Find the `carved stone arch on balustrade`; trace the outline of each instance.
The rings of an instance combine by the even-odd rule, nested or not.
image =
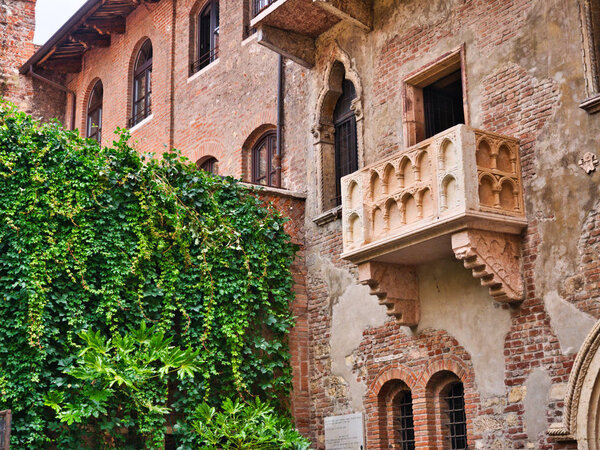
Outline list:
[[[429,187],[425,187],[418,192],[417,196],[417,203],[419,211],[419,219],[431,217],[434,215],[434,202],[432,192]]]
[[[519,212],[521,209],[519,193],[519,187],[516,181],[509,177],[504,177],[499,180],[498,184],[499,194],[499,204],[502,209],[513,212]]]
[[[383,181],[385,188],[385,193],[390,194],[396,192],[400,187],[398,178],[396,174],[396,169],[392,163],[388,163],[383,170]]]
[[[334,207],[331,200],[335,197],[335,151],[334,147],[335,133],[333,122],[333,115],[336,104],[342,93],[342,84],[344,79],[349,80],[354,86],[356,97],[351,104],[351,108],[355,113],[357,142],[358,168],[364,167],[365,154],[364,145],[363,85],[354,62],[349,55],[336,45],[333,45],[329,53],[330,57],[329,61],[324,72],[320,90],[315,107],[313,131],[315,150],[318,162],[319,210],[323,212]]]
[[[598,321],[590,332],[579,350],[569,377],[564,409],[563,422],[552,425],[548,432],[554,439],[564,441],[577,441],[579,449],[600,450],[600,321]]]
[[[370,175],[370,181],[371,201],[375,201],[387,192],[385,192],[385,182],[380,175],[379,171],[372,169]]]
[[[513,147],[506,142],[499,143],[496,165],[497,169],[509,173],[516,173],[516,164],[517,156],[515,151]]]
[[[354,179],[348,185],[347,192],[347,196],[346,201],[349,206],[350,210],[354,210],[358,208],[362,199],[359,191],[360,191],[358,184]]]
[[[401,210],[404,224],[409,224],[417,221],[419,216],[417,204],[416,200],[414,196],[411,192],[405,192],[401,198]]]
[[[398,168],[399,180],[401,188],[405,188],[411,185],[415,181],[414,178],[413,162],[406,154],[400,161]]]
[[[419,181],[424,181],[428,180],[431,176],[432,171],[431,168],[431,162],[429,152],[426,150],[422,150],[417,153],[415,160],[416,174]]]
[[[479,201],[481,206],[492,207],[496,206],[497,203],[496,194],[498,192],[499,188],[496,181],[490,173],[484,172],[478,176],[479,182]]]
[[[449,209],[452,209],[458,206],[458,191],[456,179],[453,174],[446,174],[442,180],[440,188],[440,200],[441,198],[440,212],[443,212]]]
[[[490,169],[495,168],[494,153],[493,143],[485,137],[479,137],[476,144],[476,162],[478,167]]]
[[[385,215],[387,226],[387,231],[397,228],[403,224],[402,219],[403,219],[402,215],[401,208],[398,203],[393,197],[387,200],[385,207]]]
[[[444,138],[441,142],[438,148],[438,157],[439,161],[438,165],[441,170],[448,170],[453,168],[457,165],[458,161],[456,150],[456,144],[452,139],[448,138]]]
[[[364,240],[362,233],[364,228],[363,227],[361,218],[359,214],[353,211],[348,218],[348,225],[347,230],[346,241],[349,247],[352,248],[362,244]]]
[[[380,206],[376,206],[373,208],[371,220],[372,226],[372,237],[376,239],[377,238],[382,236],[385,230],[386,225],[385,216],[385,212]]]

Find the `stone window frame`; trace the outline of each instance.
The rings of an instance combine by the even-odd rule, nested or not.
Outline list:
[[[138,60],[138,57],[143,46],[149,41],[152,46],[153,52],[153,60],[156,55],[156,51],[155,42],[147,35],[140,38],[136,43],[131,54],[128,66],[127,99],[126,110],[127,112],[124,127],[132,130],[151,119],[154,115],[150,112],[148,116],[141,120],[134,126],[130,127],[130,122],[133,111],[134,97],[134,89],[135,67]]]
[[[321,89],[317,99],[316,106],[314,124],[312,128],[313,142],[317,159],[318,216],[312,220],[318,225],[323,225],[341,217],[341,206],[332,206],[330,201],[335,195],[330,195],[330,191],[335,189],[335,148],[334,150],[335,136],[333,121],[333,112],[338,99],[342,93],[341,85],[344,78],[352,82],[356,91],[356,97],[352,102],[351,107],[355,114],[356,124],[358,163],[358,169],[364,167],[365,156],[364,143],[363,84],[354,64],[348,55],[337,46],[331,52],[331,57],[324,72]]]
[[[465,125],[470,126],[470,120],[468,94],[468,86],[466,74],[466,57],[465,44],[442,55],[433,61],[408,74],[402,81],[402,97],[403,101],[402,116],[404,143],[406,148],[413,146],[425,139],[425,118],[423,96],[423,88],[460,69],[461,73]]]
[[[592,115],[600,111],[600,8],[600,1],[596,0],[580,0],[579,5],[582,39],[582,51],[586,92],[585,91],[586,98],[580,103],[580,107]]]

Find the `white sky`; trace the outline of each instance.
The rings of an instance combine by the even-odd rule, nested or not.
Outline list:
[[[37,0],[36,9],[36,27],[34,43],[41,45],[45,43],[79,8],[84,4],[86,0]]]

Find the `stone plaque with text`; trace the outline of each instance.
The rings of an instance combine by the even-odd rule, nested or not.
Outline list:
[[[363,414],[360,413],[346,415],[326,417],[324,421],[325,431],[325,446],[326,450],[364,450],[364,437]]]

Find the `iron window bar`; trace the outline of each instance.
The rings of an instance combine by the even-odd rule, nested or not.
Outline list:
[[[194,74],[198,72],[202,69],[207,66],[218,58],[219,50],[217,46],[216,48],[210,50],[201,55],[198,60],[194,62],[191,66],[191,73]]]
[[[143,108],[136,114],[129,119],[128,124],[128,128],[131,128],[135,126],[151,115],[152,111],[152,108],[150,103],[147,107]]]
[[[278,0],[253,0],[253,17],[255,17],[260,14],[263,10],[267,8],[277,1]]]
[[[462,383],[457,382],[451,384],[444,398],[447,406],[446,415],[447,413],[448,422],[444,424],[449,428],[449,435],[452,450],[463,450],[468,449],[467,437],[466,417],[464,399],[464,389]]]
[[[400,439],[399,446],[402,450],[415,450],[415,439],[413,413],[413,408],[411,392],[407,390],[398,393],[395,408],[398,415],[395,418],[396,425],[395,426]]]

